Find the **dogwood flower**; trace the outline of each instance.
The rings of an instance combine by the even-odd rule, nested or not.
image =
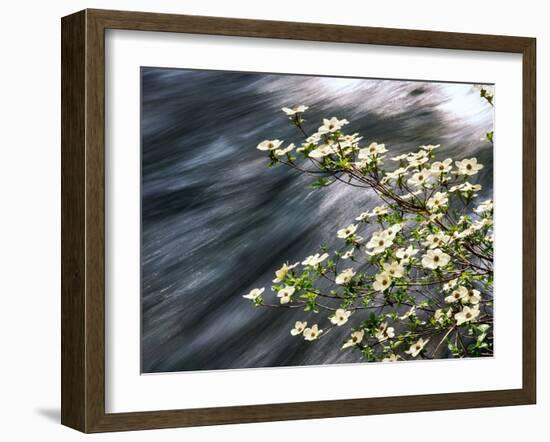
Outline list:
[[[467,322],[475,320],[480,314],[479,306],[475,304],[475,306],[471,308],[468,306],[464,306],[461,312],[455,313],[454,317],[457,322],[457,327]]]
[[[357,222],[358,221],[362,221],[370,217],[370,212],[366,211],[368,212],[362,212],[359,216],[355,218]]]
[[[400,161],[404,160],[408,158],[408,154],[402,154],[391,158],[392,161]]]
[[[403,226],[401,223],[397,223],[392,225],[386,229],[386,233],[392,237],[393,238],[395,238],[396,234],[402,230]]]
[[[395,336],[395,332],[393,327],[388,327],[388,323],[384,322],[380,324],[380,325],[377,329],[375,334],[375,338],[380,342],[393,338]]]
[[[412,175],[412,177],[406,182],[410,185],[418,187],[425,185],[428,183],[429,175],[426,171],[421,171]]]
[[[393,244],[394,236],[386,231],[382,231],[380,232],[375,232],[368,243],[366,244],[367,249],[373,249],[366,252],[371,255],[376,255],[381,253],[385,251],[389,247]]]
[[[345,324],[348,320],[352,312],[351,311],[347,311],[344,309],[337,309],[333,316],[331,316],[330,320],[332,324],[339,326],[341,326]]]
[[[404,267],[402,263],[400,262],[395,261],[393,262],[384,264],[383,268],[384,272],[388,274],[390,277],[395,278],[399,278],[403,276],[404,274]]]
[[[283,107],[281,110],[287,115],[292,116],[298,113],[302,113],[306,111],[309,107],[304,105],[300,105],[291,108],[287,107]]]
[[[421,150],[415,153],[411,153],[407,155],[407,160],[409,164],[409,166],[414,167],[419,167],[429,161],[429,154],[425,151]]]
[[[341,285],[347,284],[351,281],[353,277],[356,273],[352,268],[344,269],[340,274],[339,273],[335,279],[335,283]]]
[[[399,357],[399,356],[395,354],[391,354],[382,359],[382,362],[386,363],[389,362],[394,362],[398,361]]]
[[[482,186],[478,184],[473,185],[469,182],[464,182],[464,183],[457,185],[452,186],[449,190],[449,192],[453,193],[455,192],[459,192],[466,196],[470,193],[477,192],[481,190]]]
[[[286,154],[294,149],[295,146],[292,142],[290,145],[283,149],[276,149],[274,152],[275,156],[281,156]]]
[[[416,191],[407,193],[400,196],[401,199],[405,200],[409,200],[414,198],[414,197],[419,195],[423,193],[423,189],[422,191],[421,189]]]
[[[493,201],[490,199],[488,199],[481,203],[478,207],[474,209],[474,213],[475,212],[479,214],[489,211],[493,210]]]
[[[439,232],[434,234],[429,234],[426,239],[422,244],[427,247],[431,249],[446,245],[451,241],[451,236],[447,235],[443,232]]]
[[[455,231],[453,234],[454,238],[463,239],[474,234],[477,230],[481,229],[484,226],[480,223],[476,222],[467,228],[460,232],[461,231]]]
[[[308,156],[312,158],[321,158],[335,153],[334,147],[328,144],[324,144],[309,152]]]
[[[427,207],[431,210],[435,210],[439,209],[444,206],[448,203],[448,199],[447,194],[446,192],[436,192],[434,196],[428,199],[427,204],[426,202]]]
[[[485,218],[477,220],[470,226],[473,230],[477,231],[487,226],[491,226],[493,224],[492,219],[488,218]]]
[[[306,143],[309,144],[316,144],[321,140],[322,134],[316,133],[313,134],[307,138],[306,139]]]
[[[446,266],[449,262],[451,257],[447,254],[442,251],[441,249],[437,248],[438,249],[428,250],[427,252],[422,258],[422,266],[426,268],[433,269],[437,269],[437,268]]]
[[[432,163],[430,168],[430,172],[435,175],[440,176],[442,174],[450,172],[452,168],[452,164],[453,160],[449,158],[442,161],[437,161]]]
[[[463,183],[460,189],[463,193],[477,192],[481,190],[482,188],[483,187],[479,184],[471,184],[470,182],[466,182],[464,183]]]
[[[317,254],[308,256],[302,263],[302,265],[315,267],[325,260],[329,255],[325,253],[321,255],[318,252]]]
[[[414,167],[419,167],[428,162],[429,160],[430,159],[426,156],[418,156],[420,157],[412,158],[409,157],[408,162],[409,160],[409,166]]]
[[[341,229],[337,231],[337,237],[343,239],[347,238],[354,234],[359,226],[356,224],[351,224],[345,228]]]
[[[483,164],[478,164],[476,158],[472,158],[470,159],[465,159],[461,161],[455,161],[455,165],[457,166],[457,173],[460,175],[471,176],[477,174],[479,170],[483,168]]]
[[[411,244],[410,246],[406,248],[407,249],[403,248],[398,249],[395,253],[396,257],[400,259],[401,264],[405,265],[409,263],[411,258],[417,254],[419,249],[415,249]]]
[[[292,286],[285,286],[284,288],[279,290],[276,297],[280,298],[280,304],[287,304],[291,301],[291,297],[294,293],[296,289]]]
[[[384,144],[379,144],[375,142],[373,142],[366,148],[360,149],[358,156],[359,160],[369,159],[377,155],[387,152],[387,149],[386,149]]]
[[[355,133],[350,135],[343,135],[339,137],[339,141],[346,143],[350,145],[358,145],[356,144],[364,138],[358,134],[360,133]]]
[[[373,284],[373,288],[374,290],[382,292],[386,290],[391,284],[392,280],[390,276],[387,272],[383,272],[376,275],[375,276],[375,280]]]
[[[397,180],[402,177],[409,173],[408,171],[408,167],[401,167],[391,172],[387,172],[385,176],[384,177],[384,182],[388,182],[388,180]]]
[[[444,212],[440,212],[438,213],[433,213],[422,221],[420,221],[420,224],[423,225],[436,224],[436,222],[441,220],[444,216]]]
[[[386,206],[378,206],[374,207],[371,213],[371,216],[381,216],[389,213],[389,208]]]
[[[352,333],[351,334],[351,338],[345,342],[341,349],[343,349],[355,346],[359,344],[360,344],[364,337],[364,330],[360,330]]]
[[[263,151],[269,151],[273,150],[278,149],[283,142],[284,141],[276,139],[274,140],[265,140],[258,144],[257,149]]]
[[[377,206],[371,211],[373,212],[364,212],[359,215],[360,216],[356,218],[356,220],[361,221],[367,218],[370,218],[376,216],[381,216],[389,213],[389,208],[385,206]]]
[[[428,158],[429,156],[429,152],[421,148],[420,150],[416,152],[412,152],[408,154],[408,160],[413,159],[424,158]]]
[[[453,234],[453,238],[456,239],[460,240],[465,238],[475,233],[475,231],[471,226],[461,231],[455,231]]]
[[[445,302],[449,303],[453,303],[457,302],[461,300],[466,296],[467,296],[468,290],[467,288],[463,286],[458,286],[452,293],[446,297],[445,298]]]
[[[454,288],[458,283],[458,278],[455,278],[443,284],[442,290],[445,292],[447,292]]]
[[[409,350],[405,351],[405,353],[409,354],[413,357],[415,357],[423,350],[426,345],[430,340],[431,339],[428,339],[424,340],[423,338],[419,338],[419,340],[415,343],[410,346]]]
[[[349,121],[345,119],[339,120],[335,117],[330,118],[332,119],[323,119],[323,125],[319,127],[318,132],[318,133],[323,134],[336,132],[337,130],[341,129],[342,126],[349,123]]]
[[[481,298],[480,291],[476,289],[471,288],[467,290],[467,291],[462,298],[462,301],[465,303],[474,304],[478,304],[481,300]]]
[[[294,328],[290,332],[292,336],[295,336],[301,334],[304,330],[307,325],[307,322],[296,321],[295,324]]]
[[[439,143],[438,145],[424,145],[420,146],[420,148],[426,151],[430,152],[440,147]]]
[[[344,156],[348,155],[353,151],[356,146],[354,145],[350,142],[340,137],[337,143],[335,143],[337,147],[336,147],[335,151],[338,153],[344,152]]]
[[[482,186],[479,184],[473,184],[468,181],[466,181],[460,186],[460,190],[464,192],[476,192],[482,189]]]
[[[308,341],[312,341],[316,340],[320,336],[323,331],[319,329],[317,324],[315,324],[310,328],[305,328],[303,332],[304,339]]]
[[[410,317],[411,316],[416,314],[416,306],[413,305],[405,314],[399,317],[400,320],[404,320]]]
[[[278,283],[283,281],[289,271],[294,268],[299,264],[297,263],[290,265],[289,266],[288,262],[282,265],[282,267],[275,272],[276,277],[273,281],[274,283]]]
[[[242,296],[243,298],[248,299],[254,301],[261,297],[262,294],[265,290],[265,288],[254,288],[247,294]]]

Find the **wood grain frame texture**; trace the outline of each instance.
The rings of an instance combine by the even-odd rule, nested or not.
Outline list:
[[[316,24],[99,10],[84,10],[62,19],[62,316],[62,424],[87,433],[100,432],[333,417],[467,408],[535,404],[536,398],[536,40],[532,38]],[[521,389],[309,402],[107,414],[105,408],[105,158],[105,29],[117,29],[352,43],[464,50],[492,51],[522,54],[523,64],[523,353],[523,385]]]

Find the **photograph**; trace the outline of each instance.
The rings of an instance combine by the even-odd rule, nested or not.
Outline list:
[[[337,77],[284,73],[228,71],[141,66],[141,374],[173,372],[418,361],[494,357],[493,311],[495,307],[493,288],[493,171],[495,92],[494,84],[435,81],[412,79]]]

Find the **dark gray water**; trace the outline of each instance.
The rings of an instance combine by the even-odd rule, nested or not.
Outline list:
[[[277,138],[298,144],[302,139],[280,110],[281,106],[310,105],[305,122],[315,131],[323,117],[347,118],[351,123],[345,128],[348,133],[360,132],[367,142],[384,142],[392,155],[419,149],[420,144],[441,144],[438,156],[460,158],[476,155],[485,166],[480,177],[484,189],[482,197],[492,197],[492,145],[479,139],[492,127],[493,110],[470,85],[379,80],[366,80],[152,68],[142,68],[142,372],[153,372],[358,362],[359,352],[340,352],[337,347],[349,330],[338,330],[312,344],[288,334],[296,319],[318,321],[307,313],[285,309],[255,308],[241,296],[255,287],[269,287],[275,270],[285,261],[296,262],[317,251],[321,243],[335,243],[335,231],[349,224],[368,205],[379,205],[366,191],[338,185],[319,190],[309,189],[310,179],[283,167],[266,168],[266,155],[255,148],[260,140]]]

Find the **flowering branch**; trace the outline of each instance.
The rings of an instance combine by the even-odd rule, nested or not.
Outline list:
[[[302,336],[307,341],[318,341],[337,327],[350,327],[349,338],[342,342],[341,349],[356,349],[366,361],[393,361],[409,359],[443,357],[445,352],[453,357],[492,356],[493,278],[493,201],[476,202],[482,186],[474,180],[483,166],[474,157],[455,160],[451,158],[436,159],[437,145],[422,145],[418,151],[387,158],[388,149],[375,141],[364,147],[360,134],[345,134],[344,127],[350,122],[334,117],[327,119],[309,136],[303,116],[309,107],[301,105],[282,109],[303,138],[298,147],[293,143],[283,148],[283,140],[264,140],[256,148],[268,154],[269,166],[282,165],[316,178],[312,187],[320,188],[339,183],[371,191],[382,203],[358,214],[353,222],[335,232],[341,246],[331,251],[326,247],[296,263],[285,263],[276,271],[271,288],[275,302],[264,301],[265,288],[255,288],[243,297],[252,301],[255,306],[297,308],[318,319],[308,326],[308,320],[298,321],[290,331],[291,336]],[[483,85],[480,95],[493,107],[494,93]],[[389,161],[397,166],[391,170],[385,164]],[[485,138],[493,142],[493,132]]]

